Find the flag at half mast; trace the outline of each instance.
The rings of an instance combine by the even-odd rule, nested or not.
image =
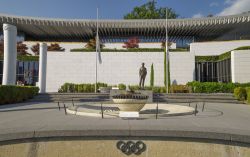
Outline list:
[[[96,27],[97,25],[96,36],[96,54],[97,52],[96,56],[98,59],[100,65],[102,63],[101,54],[101,48],[100,43],[101,45],[99,38],[99,21],[98,8],[97,9],[97,20]]]
[[[102,63],[101,52],[101,45],[99,37],[98,31],[97,29],[96,40],[96,51],[99,63],[100,65]]]

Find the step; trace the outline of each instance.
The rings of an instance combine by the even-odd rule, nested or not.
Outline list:
[[[197,102],[204,102],[219,103],[231,103],[238,104],[242,104],[242,102],[235,100],[212,100],[214,99],[209,100],[195,99],[188,99],[190,100],[184,99],[172,99],[164,100],[166,99],[161,99],[160,101],[159,99],[158,102],[162,102],[175,103],[182,103]],[[156,102],[158,100],[153,100]]]
[[[232,97],[221,97],[217,96],[219,97],[214,97],[200,96],[195,96],[197,97],[191,96],[170,96],[172,97],[166,96],[158,96],[160,97],[154,96],[154,99],[160,98],[169,99],[198,99],[196,98],[201,99],[220,99],[218,100],[223,99],[233,100],[236,98]]]
[[[201,102],[205,101],[206,102],[214,102],[235,103],[239,103],[233,96],[233,94],[229,93],[213,93],[209,94],[205,93],[172,93],[170,94],[159,94],[158,101],[161,102],[167,102],[165,101],[172,102]],[[32,99],[28,100],[30,102],[56,102],[61,101],[68,102],[72,102],[72,97],[74,102],[78,102],[97,101],[106,101],[110,100],[109,98],[109,94],[107,93],[47,93],[45,94],[40,94],[36,96]],[[157,100],[157,93],[156,95],[155,93],[153,98],[156,103]]]

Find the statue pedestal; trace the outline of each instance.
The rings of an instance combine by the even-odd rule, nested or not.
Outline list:
[[[128,112],[124,111],[120,111],[119,113],[119,117],[124,118],[139,118],[139,112],[131,112],[133,111]]]

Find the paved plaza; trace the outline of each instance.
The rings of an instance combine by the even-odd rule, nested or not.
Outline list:
[[[159,119],[138,119],[126,120],[118,118],[106,118],[102,119],[101,117],[89,117],[65,114],[63,108],[59,111],[57,103],[31,103],[28,102],[16,104],[0,106],[0,140],[30,137],[37,136],[44,136],[69,135],[73,132],[79,135],[108,136],[160,136],[178,134],[179,137],[188,135],[184,133],[197,132],[201,133],[193,136],[202,136],[208,132],[207,137],[217,135],[216,138],[223,139],[220,135],[237,135],[242,136],[243,140],[250,141],[250,139],[244,137],[250,137],[250,127],[249,123],[250,119],[250,106],[242,104],[212,103],[206,103],[204,111],[202,113],[202,103],[198,104],[198,114],[196,115],[177,116],[169,117],[159,117]],[[186,102],[181,105],[189,106]],[[65,105],[71,106],[70,102]],[[195,102],[191,106],[195,107]]]

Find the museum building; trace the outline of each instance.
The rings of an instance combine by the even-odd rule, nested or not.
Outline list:
[[[150,67],[153,63],[155,70],[155,85],[160,86],[164,86],[164,53],[153,50],[162,48],[162,42],[166,40],[166,31],[167,29],[168,39],[171,43],[169,56],[170,70],[170,79],[172,84],[185,84],[190,81],[213,82],[250,82],[250,43],[250,12],[236,15],[213,17],[178,19],[161,19],[139,20],[111,20],[103,19],[98,21],[98,32],[100,40],[105,46],[104,51],[100,53],[102,61],[98,63],[98,81],[110,84],[116,84],[120,83],[129,84],[138,84],[138,69],[141,63],[145,62],[149,74]],[[34,44],[42,42],[48,44],[57,43],[65,50],[60,52],[52,52],[48,51],[46,61],[46,73],[47,91],[54,92],[65,82],[80,83],[91,83],[95,82],[95,73],[96,53],[81,53],[71,51],[74,49],[79,49],[83,48],[89,40],[95,38],[97,27],[97,20],[77,19],[60,19],[29,17],[0,14],[0,39],[4,39],[4,23],[16,27],[17,35],[16,41],[21,41],[28,46],[28,54],[35,55],[31,48]],[[25,81],[26,83],[35,85],[38,81],[39,67],[39,60],[17,60],[16,69],[16,81]],[[123,46],[125,42],[134,37],[139,38],[139,48],[148,50],[145,52],[127,52]],[[3,56],[0,59],[0,83],[3,78]],[[117,51],[105,52],[105,49],[112,49]],[[145,83],[149,85],[149,76]],[[149,49],[153,49],[151,53]]]

